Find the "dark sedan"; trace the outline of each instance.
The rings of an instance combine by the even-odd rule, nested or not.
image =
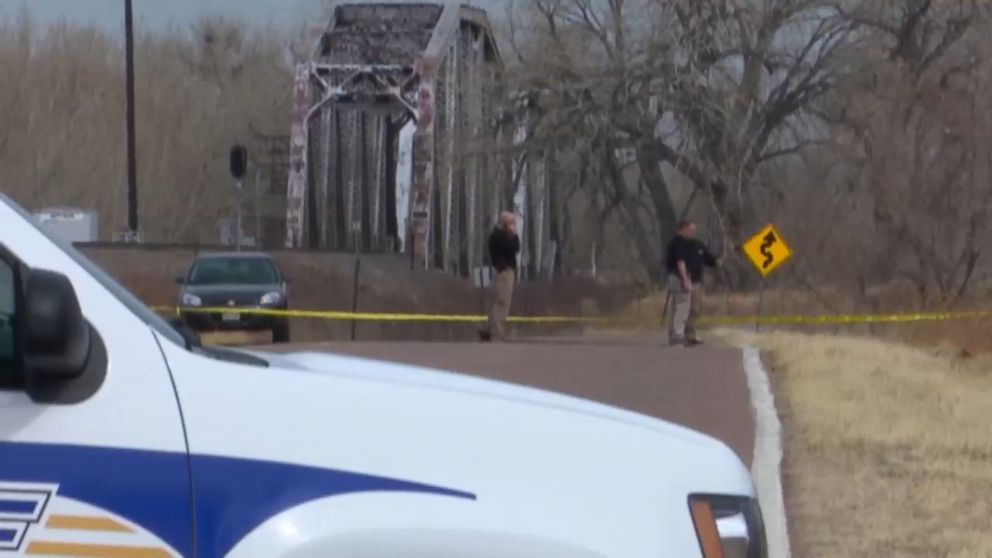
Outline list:
[[[184,277],[176,278],[180,285],[179,300],[180,313],[185,323],[197,331],[236,330],[258,331],[271,330],[273,343],[288,343],[290,335],[288,318],[246,313],[240,309],[262,309],[285,310],[289,304],[287,282],[271,257],[267,254],[254,252],[205,253],[197,257]],[[230,309],[226,311],[202,312],[201,308]]]

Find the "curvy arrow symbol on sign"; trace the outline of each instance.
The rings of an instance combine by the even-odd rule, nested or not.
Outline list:
[[[760,252],[765,258],[762,264],[762,269],[767,269],[774,261],[774,255],[769,250],[778,240],[773,230],[771,231],[763,238],[763,242],[760,248]]]

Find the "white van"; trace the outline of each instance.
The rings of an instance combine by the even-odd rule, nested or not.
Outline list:
[[[280,356],[200,347],[176,331],[75,250],[49,235],[12,201],[0,195],[0,555],[143,557],[183,556],[401,558],[759,558],[766,555],[762,523],[748,471],[731,449],[716,440],[671,424],[578,399],[465,376],[325,354],[303,353]]]

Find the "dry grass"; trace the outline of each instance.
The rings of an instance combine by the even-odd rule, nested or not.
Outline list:
[[[810,557],[867,558],[886,557],[955,558],[992,556],[992,436],[987,422],[992,404],[992,357],[962,357],[960,350],[926,350],[869,338],[778,333],[762,335],[723,331],[719,334],[734,343],[760,346],[772,371],[778,401],[786,430],[786,455],[785,478],[795,556]]]
[[[815,293],[805,289],[770,288],[765,294],[762,314],[768,316],[776,315],[869,314],[992,310],[988,302],[992,296],[992,285],[988,281],[975,284],[967,297],[953,302],[932,301],[922,307],[917,294],[906,284],[892,284],[868,289],[868,299],[860,301],[848,291],[824,288]],[[910,344],[916,346],[949,349],[966,356],[974,354],[992,354],[992,319],[954,319],[941,321],[882,324],[837,324],[790,326],[762,326],[764,331],[791,331],[795,332],[867,335]],[[758,305],[758,295],[754,292],[733,292],[706,290],[703,297],[702,310],[704,316],[755,316]],[[622,309],[619,316],[645,324],[657,324],[665,305],[665,291],[658,291],[637,300]]]

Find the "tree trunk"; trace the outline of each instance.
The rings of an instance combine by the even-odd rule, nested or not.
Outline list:
[[[638,210],[641,204],[640,200],[629,196],[626,180],[615,155],[615,151],[612,144],[608,142],[604,151],[604,160],[606,175],[612,183],[612,190],[621,212],[624,229],[636,248],[650,281],[660,280],[661,274],[661,251],[659,246],[654,245],[646,228],[638,215]]]
[[[654,211],[657,221],[660,246],[664,246],[667,241],[675,232],[677,219],[678,219],[668,186],[659,164],[661,155],[651,142],[639,145],[637,151],[638,164],[642,178],[650,194]]]

